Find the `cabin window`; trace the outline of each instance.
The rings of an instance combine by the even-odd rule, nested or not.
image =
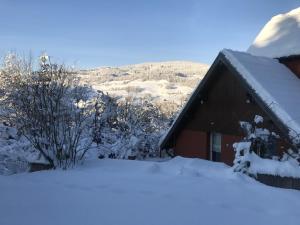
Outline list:
[[[211,160],[213,161],[217,161],[217,162],[221,161],[221,134],[219,133],[212,132],[211,135]]]

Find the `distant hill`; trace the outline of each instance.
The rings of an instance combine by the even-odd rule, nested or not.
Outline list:
[[[134,100],[145,99],[150,101],[160,106],[167,111],[177,111],[179,106],[180,106],[184,103],[186,99],[206,73],[208,69],[209,65],[194,62],[182,61],[171,61],[169,62],[160,62],[146,63],[116,67],[104,67],[93,69],[80,71],[80,76],[83,83],[87,83],[91,85],[96,89],[101,90],[110,94],[119,97],[121,101],[126,98],[130,98]]]

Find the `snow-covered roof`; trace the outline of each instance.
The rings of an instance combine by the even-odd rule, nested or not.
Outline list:
[[[232,67],[248,86],[252,91],[261,101],[264,107],[268,109],[269,115],[272,118],[276,117],[276,121],[281,123],[280,125],[285,127],[288,131],[288,135],[291,141],[295,143],[300,143],[300,79],[288,69],[285,65],[281,64],[278,60],[267,57],[258,56],[254,56],[248,53],[224,49],[219,55],[204,78],[195,90],[188,101],[177,116],[169,130],[166,133],[160,140],[160,147],[165,148],[169,140],[169,139],[179,126],[184,119],[184,115],[192,105],[197,98],[197,96],[205,86],[209,76],[213,74],[220,60],[225,62]]]
[[[246,53],[229,50],[223,50],[222,52],[226,58],[231,64],[245,80],[261,99],[284,125],[289,129],[289,135],[294,141],[298,140],[300,133],[300,79],[295,75],[284,65],[278,62],[278,60],[265,57],[255,56]]]
[[[248,52],[254,55],[260,56],[264,56],[274,58],[285,57],[293,55],[300,55],[300,7],[285,14],[280,14],[272,18],[263,28],[255,39],[251,46],[249,47]]]

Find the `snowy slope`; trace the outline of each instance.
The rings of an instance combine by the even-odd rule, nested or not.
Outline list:
[[[169,62],[165,62],[147,63],[117,67],[105,67],[94,69],[80,71],[80,76],[83,83],[87,83],[91,85],[96,89],[101,90],[124,100],[126,98],[139,99],[143,98],[159,105],[164,104],[170,104],[174,106],[174,110],[178,110],[177,108],[182,105],[188,96],[203,77],[208,69],[208,65],[199,63],[184,61],[171,61]]]
[[[20,174],[11,176],[0,176],[0,191],[1,195],[0,208],[0,224],[7,225],[30,225],[34,224],[53,225],[92,225],[96,224],[111,225],[197,225],[201,224],[210,225],[254,225],[278,224],[293,225],[299,224],[300,192],[294,190],[278,189],[260,184],[248,177],[234,173],[224,164],[197,159],[185,159],[179,157],[167,162],[151,162],[116,160],[100,160],[89,162],[79,168],[66,171],[50,171]]]
[[[263,28],[258,35],[250,47],[249,46],[248,52],[254,55],[271,57],[274,58],[293,55],[300,55],[300,7],[285,14],[281,14],[273,17]]]

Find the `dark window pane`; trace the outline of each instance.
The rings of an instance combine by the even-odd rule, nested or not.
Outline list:
[[[212,151],[215,152],[221,152],[221,134],[217,133],[212,133]]]

